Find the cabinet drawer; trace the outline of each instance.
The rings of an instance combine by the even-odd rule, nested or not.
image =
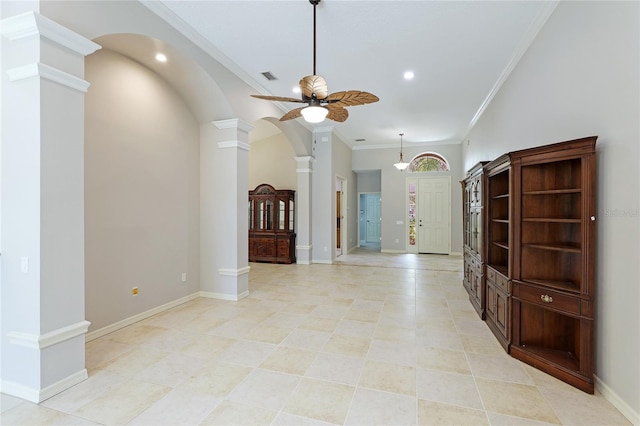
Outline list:
[[[494,283],[496,282],[496,273],[493,269],[488,267],[487,270],[487,280],[488,280]]]
[[[500,274],[496,273],[495,276],[495,283],[497,288],[501,289],[504,293],[509,294],[510,294],[511,289],[509,284],[510,284],[509,280],[507,278]]]
[[[518,297],[523,301],[565,312],[576,315],[580,315],[580,297],[568,295],[538,287],[531,286],[524,284],[520,284]]]
[[[289,255],[289,240],[283,239],[278,239],[277,242],[277,257],[288,257]]]

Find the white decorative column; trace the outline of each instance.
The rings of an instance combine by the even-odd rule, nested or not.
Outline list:
[[[310,156],[302,156],[294,158],[298,164],[296,170],[297,176],[296,205],[296,262],[300,264],[311,264],[311,259],[312,242],[311,239],[311,196],[312,174],[313,172],[312,165],[314,158]]]
[[[214,128],[209,127],[204,128],[201,143],[201,292],[202,296],[231,300],[238,300],[249,295],[248,278],[249,269],[248,262],[248,155],[249,149],[248,134],[254,127],[238,119],[213,121]]]
[[[40,402],[87,378],[85,366],[84,336],[90,324],[85,320],[84,303],[84,96],[90,84],[84,80],[84,57],[96,51],[100,46],[33,11],[2,20],[2,127],[2,187],[1,352],[1,391],[34,402]]]
[[[312,199],[311,203],[313,212],[311,224],[313,246],[312,263],[332,263],[335,251],[335,200],[332,158],[332,126],[314,128],[313,137],[314,169],[312,185]]]

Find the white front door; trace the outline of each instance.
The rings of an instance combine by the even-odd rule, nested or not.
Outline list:
[[[419,179],[417,201],[418,207],[417,211],[418,243],[420,253],[450,254],[450,177],[445,175],[445,177],[423,178]]]
[[[380,194],[366,194],[365,197],[366,202],[365,215],[365,241],[368,243],[380,243],[381,221],[380,211],[381,211]]]

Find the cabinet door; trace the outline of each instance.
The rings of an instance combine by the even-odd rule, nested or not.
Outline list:
[[[488,319],[492,320],[492,322],[496,323],[496,291],[495,284],[492,282],[487,280],[486,285],[486,306],[485,308]]]
[[[482,274],[480,268],[474,268],[472,271],[472,293],[476,303],[479,306],[481,306],[482,296]]]
[[[501,291],[497,290],[495,292],[495,324],[503,335],[505,337],[508,335],[507,332],[509,316],[508,311],[508,299],[506,294]]]
[[[464,258],[464,271],[463,284],[469,294],[472,295],[473,289],[472,291],[473,285],[473,265],[471,260],[471,256],[467,253]]]
[[[266,258],[274,257],[276,254],[275,242],[272,236],[271,238],[255,238],[253,245],[253,252],[256,257],[261,258],[268,257]]]

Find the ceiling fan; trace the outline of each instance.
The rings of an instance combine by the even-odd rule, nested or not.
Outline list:
[[[371,93],[355,90],[342,91],[329,94],[327,84],[324,78],[316,74],[316,7],[322,0],[308,0],[313,6],[313,75],[303,77],[299,83],[301,91],[301,99],[289,97],[258,95],[250,95],[256,98],[275,101],[287,102],[306,103],[307,106],[296,108],[281,116],[280,121],[285,121],[303,116],[307,122],[314,123],[322,122],[326,118],[339,122],[345,122],[349,114],[345,107],[360,105],[377,102],[379,98]]]

